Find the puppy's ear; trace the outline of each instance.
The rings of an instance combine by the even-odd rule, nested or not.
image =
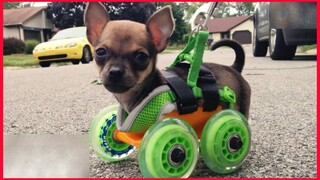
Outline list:
[[[87,27],[87,38],[90,43],[93,44],[95,43],[101,34],[104,27],[107,24],[109,20],[109,15],[106,9],[101,3],[93,2],[91,3],[87,3],[85,12],[84,17],[85,26]]]
[[[152,39],[156,47],[158,52],[159,52],[163,51],[166,47],[168,43],[168,41],[173,32],[175,24],[174,23],[171,7],[169,6],[165,6],[165,7],[155,12],[149,19],[146,24],[148,32],[152,35]]]

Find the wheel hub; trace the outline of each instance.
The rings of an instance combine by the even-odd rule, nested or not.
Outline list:
[[[270,32],[270,39],[269,46],[271,47],[269,47],[271,50],[271,52],[275,52],[274,51],[276,40],[276,29],[271,29]]]
[[[228,148],[231,153],[234,153],[241,149],[241,148],[243,145],[243,143],[241,139],[238,135],[232,135],[229,139],[228,144]]]
[[[184,149],[180,146],[176,145],[177,146],[173,146],[170,150],[168,155],[169,163],[173,166],[178,166],[183,163],[186,158],[186,154]]]

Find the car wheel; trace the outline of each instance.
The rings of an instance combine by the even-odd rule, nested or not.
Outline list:
[[[258,39],[256,27],[255,26],[253,34],[253,38],[252,51],[254,56],[257,57],[265,57],[267,53],[268,45],[268,43],[267,42],[259,41]]]
[[[296,51],[297,45],[286,45],[284,39],[283,32],[281,29],[277,29],[271,28],[269,32],[269,51],[271,59],[276,60],[289,60],[293,59],[294,56]]]
[[[42,67],[49,67],[51,63],[52,62],[39,62],[39,65]]]
[[[80,61],[78,60],[72,60],[72,62],[71,60],[72,64],[76,65],[80,63]]]
[[[91,52],[90,53],[90,48],[87,46],[85,46],[83,50],[83,55],[81,59],[81,61],[84,65],[85,64],[89,63],[92,59]]]

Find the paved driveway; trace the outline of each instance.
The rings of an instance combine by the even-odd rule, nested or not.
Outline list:
[[[254,58],[251,54],[250,47],[246,47],[247,60],[245,68],[242,74],[252,87],[252,99],[249,122],[252,130],[252,143],[251,152],[239,171],[232,174],[223,176],[213,173],[204,165],[203,160],[199,159],[197,166],[191,177],[316,177],[316,62],[313,57],[301,56],[291,61],[273,61],[268,58]],[[102,108],[116,103],[112,95],[101,86],[90,83],[97,78],[96,69],[92,63],[87,65],[73,65],[56,67],[13,70],[4,69],[4,129],[5,139],[27,135],[40,136],[51,136],[65,135],[70,137],[76,134],[87,139],[91,120]],[[84,158],[88,165],[88,175],[78,175],[84,177],[141,177],[136,152],[126,161],[108,164],[99,159],[91,150],[88,154],[89,158]],[[229,65],[233,62],[234,56],[233,52],[225,47],[213,52],[206,52],[204,57],[205,61],[221,63]],[[164,54],[159,56],[159,67],[163,68],[174,59],[175,54]],[[41,163],[28,161],[32,166],[22,166],[25,172],[29,167],[40,166],[46,166],[46,163],[56,163],[54,161]],[[17,164],[12,163],[4,169],[16,168]],[[85,147],[90,148],[88,140],[84,140]],[[75,156],[81,158],[77,150],[73,150]],[[56,162],[63,163],[64,154]],[[18,148],[19,145],[11,144],[11,148]],[[39,156],[47,153],[33,154]],[[68,146],[64,146],[65,150],[68,151]],[[44,137],[43,144],[47,143]]]

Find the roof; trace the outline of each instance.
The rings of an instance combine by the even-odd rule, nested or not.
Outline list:
[[[237,17],[229,17],[223,18],[211,19],[209,20],[207,25],[209,30],[209,32],[213,33],[226,32],[241,24],[251,18],[253,16],[239,16]]]
[[[9,25],[19,25],[23,23],[41,11],[47,8],[47,6],[43,6],[39,7],[32,7],[26,8],[8,9],[4,9],[3,16],[4,16],[4,20],[3,22],[4,26]]]

